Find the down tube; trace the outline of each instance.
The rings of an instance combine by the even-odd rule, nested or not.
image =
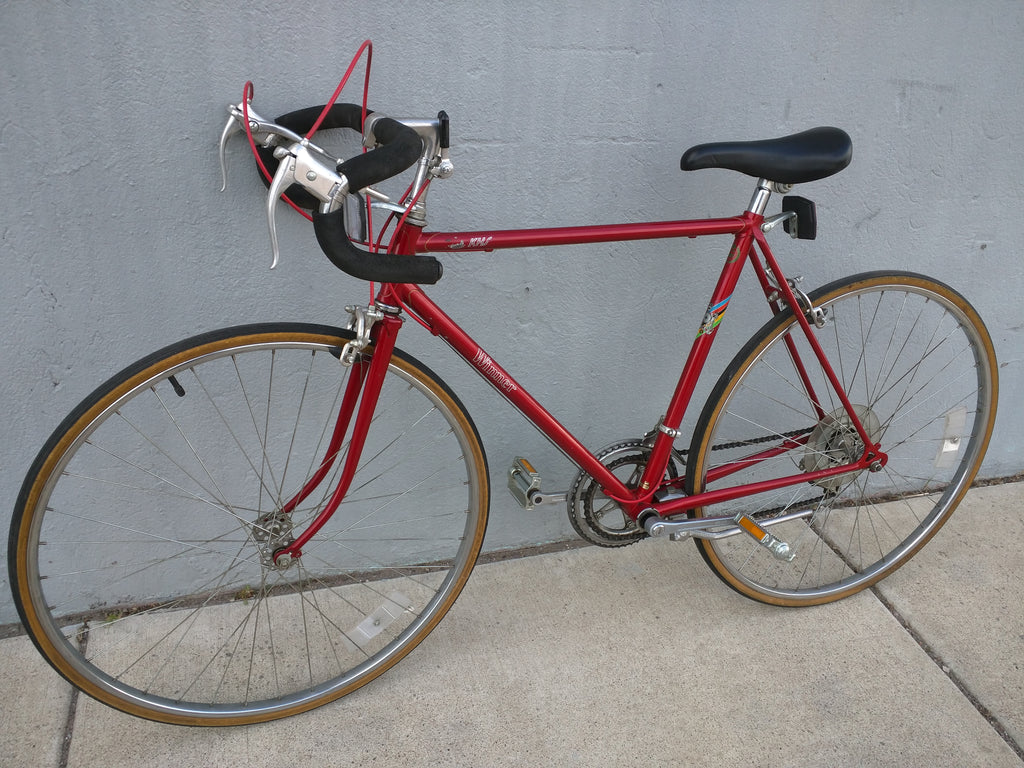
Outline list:
[[[569,458],[601,485],[606,494],[623,504],[624,508],[638,513],[642,506],[635,503],[635,493],[629,489],[609,470],[602,464],[559,422],[496,362],[466,333],[417,287],[409,285],[396,286],[406,307],[423,319],[435,334],[444,340],[557,447]]]

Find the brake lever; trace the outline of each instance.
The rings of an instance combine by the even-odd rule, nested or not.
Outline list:
[[[345,176],[337,173],[335,161],[305,139],[288,147],[277,147],[274,151],[274,157],[280,161],[268,192],[266,210],[273,254],[272,269],[278,265],[279,251],[276,229],[276,210],[278,200],[292,184],[297,184],[319,200],[321,213],[332,212],[341,206],[348,191],[348,181]]]
[[[321,201],[321,212],[332,212],[342,205],[348,190],[348,180],[336,171],[337,161],[321,148],[288,128],[266,120],[256,113],[246,101],[236,105],[228,105],[229,117],[221,135],[219,147],[219,156],[222,179],[221,191],[226,190],[226,145],[232,136],[247,129],[254,141],[265,147],[276,146],[273,153],[279,164],[269,187],[265,208],[273,255],[271,269],[277,268],[280,258],[279,243],[276,230],[276,209],[278,200],[291,185],[298,184]],[[288,142],[288,146],[282,146],[281,142]]]
[[[226,191],[227,181],[226,147],[231,136],[243,132],[246,121],[246,112],[248,116],[249,129],[255,142],[263,146],[268,146],[285,141],[292,143],[303,142],[303,137],[284,127],[265,119],[255,112],[250,104],[240,103],[236,105],[228,105],[229,118],[222,132],[219,145],[219,158],[222,181],[221,191]]]
[[[241,125],[232,112],[229,117],[222,132],[219,144],[219,159],[222,182],[221,192],[225,191],[227,187],[226,154],[226,149],[227,143],[231,136],[242,131]],[[235,107],[229,107],[232,111]]]
[[[287,188],[296,182],[295,172],[296,162],[294,155],[287,149],[283,147],[279,147],[274,151],[274,155],[280,162],[276,173],[270,185],[266,205],[266,210],[273,257],[271,269],[275,269],[279,261],[279,248],[276,230],[276,204]]]

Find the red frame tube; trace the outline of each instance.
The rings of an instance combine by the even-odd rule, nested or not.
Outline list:
[[[734,241],[709,303],[708,311],[695,339],[651,449],[652,453],[637,489],[628,488],[433,301],[417,285],[383,284],[376,298],[381,304],[404,307],[435,335],[445,340],[457,353],[579,467],[597,481],[608,496],[618,501],[634,520],[644,511],[652,509],[662,516],[670,516],[701,506],[864,469],[886,458],[870,440],[802,312],[795,316],[828,380],[851,418],[866,448],[862,459],[852,464],[713,491],[707,491],[661,503],[653,501],[670,458],[674,436],[684,416],[724,314],[746,261],[750,261],[767,296],[778,290],[773,306],[799,306],[768,246],[760,227],[764,217],[749,211],[733,218],[554,228],[452,232],[428,232],[406,224],[393,237],[392,250],[402,253],[470,251],[718,235],[734,235]],[[375,351],[364,382],[361,371],[349,386],[328,454],[316,475],[284,509],[291,510],[325,477],[350,422],[356,394],[360,396],[345,468],[329,503],[297,540],[283,551],[298,557],[303,546],[338,508],[351,482],[401,322],[399,317],[388,316],[374,328]],[[802,445],[803,440],[793,439],[740,460],[738,468]],[[786,342],[809,397],[817,406],[819,402],[794,343]],[[711,479],[719,479],[734,470],[724,469]],[[767,269],[774,276],[777,289],[768,278]],[[766,264],[756,258],[758,249]]]
[[[511,230],[453,232],[425,232],[407,228],[397,250],[403,253],[413,252],[417,253],[463,251],[491,251],[497,249],[628,241],[731,234],[736,235],[750,226],[745,216],[731,218],[569,227]]]
[[[347,430],[355,400],[358,396],[358,406],[348,448],[345,465],[337,485],[329,501],[305,530],[290,544],[274,553],[275,563],[283,554],[298,558],[302,553],[302,548],[329,520],[343,501],[356,471],[368,431],[391,357],[398,331],[403,323],[402,319],[395,315],[385,315],[372,330],[371,337],[374,343],[374,352],[367,367],[361,360],[352,365],[361,369],[349,381],[332,440],[340,442]],[[315,487],[307,483],[301,492],[282,508],[288,511],[294,509]],[[333,464],[335,452],[326,458],[319,471],[325,475],[329,469],[328,461]]]
[[[351,376],[348,380],[332,436],[327,449],[326,455],[319,468],[305,484],[298,494],[282,507],[281,513],[289,514],[316,489],[330,471],[340,451],[365,380],[369,366],[364,360],[358,360],[352,364]]]
[[[627,514],[635,518],[649,507],[661,483],[672,450],[673,434],[681,423],[718,330],[718,324],[739,279],[744,264],[749,260],[767,294],[773,290],[765,268],[756,257],[755,241],[770,271],[780,285],[781,301],[791,306],[799,306],[761,231],[763,217],[749,211],[733,218],[575,227],[436,233],[407,228],[398,242],[399,252],[486,251],[507,248],[733,234],[734,241],[709,303],[708,315],[690,350],[638,489],[628,489],[611,472],[451,319],[415,286],[385,286],[435,334],[443,338],[577,465],[597,480],[606,494],[620,502]],[[662,516],[713,503],[868,467],[882,456],[869,439],[802,312],[796,317],[828,379],[852,418],[866,448],[864,456],[855,464],[813,473],[806,473],[702,494],[652,506]],[[808,395],[820,410],[819,402],[794,343],[786,342]],[[748,463],[786,450],[782,446],[748,458]],[[786,441],[789,447],[803,445],[802,440]]]

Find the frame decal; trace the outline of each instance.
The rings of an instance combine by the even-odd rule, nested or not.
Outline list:
[[[478,348],[472,360],[472,364],[486,377],[492,381],[502,392],[515,392],[518,388],[514,382],[505,374],[483,350]]]
[[[714,305],[710,305],[704,317],[703,322],[698,331],[696,338],[713,333],[720,323],[723,317],[732,295]]]

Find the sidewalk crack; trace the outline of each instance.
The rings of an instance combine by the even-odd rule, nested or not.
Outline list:
[[[77,713],[77,708],[80,692],[77,687],[72,686],[66,719],[64,725],[58,768],[68,768],[70,753]],[[77,636],[78,650],[81,656],[85,658],[87,653],[89,630],[87,622],[79,631]]]
[[[78,698],[80,694],[78,688],[72,687],[67,716],[63,730],[61,749],[58,768],[67,768],[69,763],[70,749],[72,740],[77,709]]]
[[[871,591],[875,596],[901,626],[975,709],[989,724],[1000,737],[1014,752],[1020,760],[1024,763],[1024,748],[1016,740],[996,715],[987,707],[980,700],[971,690],[964,680],[951,668],[889,600],[885,598],[877,587],[872,587]]]

